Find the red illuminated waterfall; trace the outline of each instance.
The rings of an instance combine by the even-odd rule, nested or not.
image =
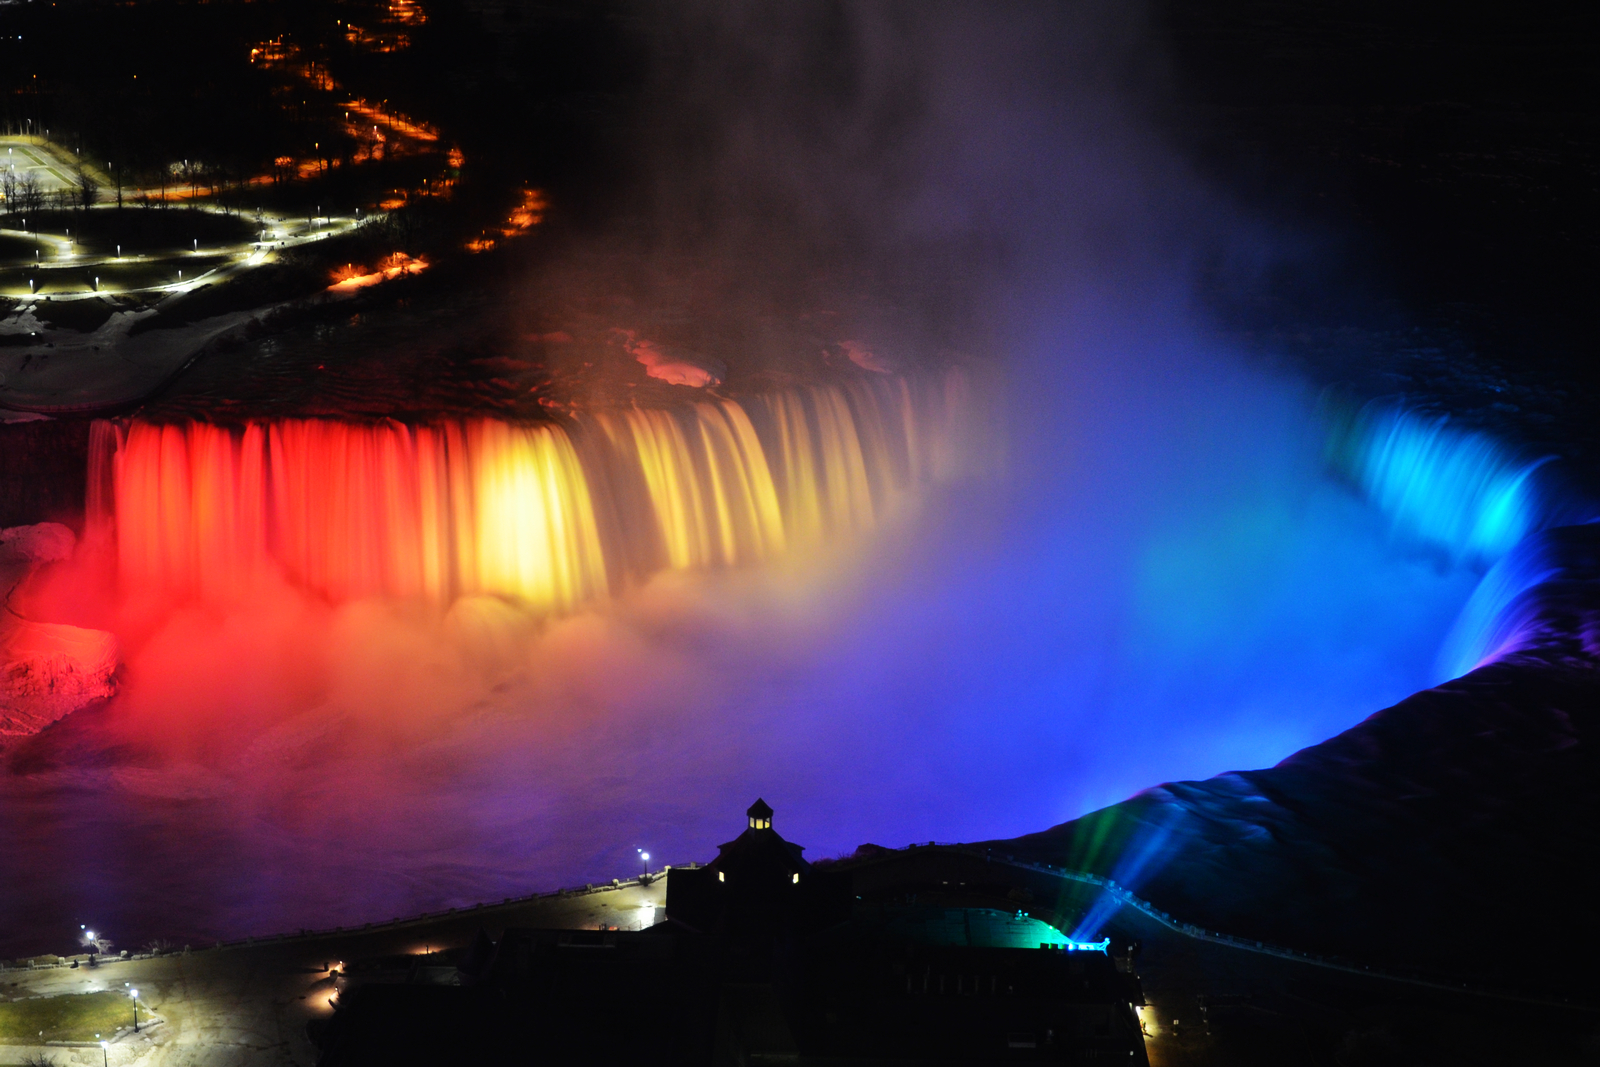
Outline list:
[[[97,423],[91,456],[90,524],[114,541],[119,583],[126,592],[170,600],[246,598],[262,575],[277,575],[338,602],[374,595],[445,602],[470,593],[504,594],[539,609],[565,610],[663,568],[699,568],[753,563],[793,548],[813,548],[876,526],[896,496],[915,485],[957,474],[970,403],[965,376],[953,373],[933,382],[890,380],[797,389],[738,402],[720,399],[675,409],[629,410],[593,416],[570,427],[479,420],[420,426],[287,420],[230,427],[201,424]]]

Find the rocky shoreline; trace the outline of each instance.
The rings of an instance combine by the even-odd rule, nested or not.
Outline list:
[[[0,590],[4,590],[4,609],[0,613],[0,741],[34,735],[71,713],[111,697],[116,692],[116,674],[120,659],[117,639],[110,632],[26,618],[13,608],[12,598],[45,568],[72,560],[77,540],[70,527],[49,522],[0,530]]]

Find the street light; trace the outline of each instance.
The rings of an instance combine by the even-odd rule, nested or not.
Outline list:
[[[102,1039],[99,1043],[103,1053],[103,1067],[108,1067],[108,1042]],[[96,1035],[97,1039],[99,1036],[97,1033]]]
[[[133,1007],[134,1029],[135,1033],[139,1031],[139,1026],[137,1012],[138,1007],[137,996],[137,989],[130,988],[130,997]]]

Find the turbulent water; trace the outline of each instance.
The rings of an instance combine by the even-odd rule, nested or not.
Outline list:
[[[106,424],[96,433],[89,540],[80,566],[37,590],[33,604],[119,632],[127,659],[122,695],[11,751],[0,789],[0,849],[26,861],[0,872],[4,948],[56,947],[83,921],[128,937],[197,939],[358,921],[626,874],[643,848],[666,863],[704,858],[755,794],[774,802],[786,833],[826,856],[863,842],[993,838],[1053,824],[1158,782],[1271,763],[1430,683],[1441,643],[1496,547],[1470,513],[1500,507],[1482,485],[1530,485],[1516,454],[1474,435],[1434,436],[1419,457],[1393,447],[1392,419],[1331,420],[1304,386],[1242,369],[1224,354],[1189,362],[1156,352],[1182,387],[1149,389],[1133,369],[1011,388],[993,402],[963,374],[906,381],[877,376],[742,399],[598,414],[557,428],[481,421],[413,426],[292,420],[238,426]],[[1408,497],[1375,490],[1398,466],[1466,519],[1419,525]]]

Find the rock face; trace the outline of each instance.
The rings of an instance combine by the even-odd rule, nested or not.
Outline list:
[[[74,711],[111,696],[115,690],[114,676],[118,662],[118,644],[111,633],[65,625],[16,620],[0,631],[0,738],[31,735]]]
[[[34,621],[14,615],[8,603],[0,608],[0,739],[34,734],[70,713],[114,694],[119,645],[111,633],[68,625]],[[14,587],[42,566],[71,559],[76,539],[71,529],[58,523],[43,523],[0,530],[0,599],[8,598]]]
[[[1600,728],[1600,524],[1547,532],[1531,546],[1543,577],[1507,607],[1507,632],[1491,662],[1447,684],[1424,691],[1269,769],[1228,773],[1205,781],[1170,783],[1042,833],[990,844],[997,851],[1103,873],[1186,921],[1249,938],[1373,964],[1440,972],[1503,986],[1595,995],[1600,985],[1589,962],[1600,941]]]
[[[75,544],[75,535],[69,527],[58,523],[46,522],[0,530],[0,564],[15,563],[31,563],[38,564],[65,561],[71,558]]]

